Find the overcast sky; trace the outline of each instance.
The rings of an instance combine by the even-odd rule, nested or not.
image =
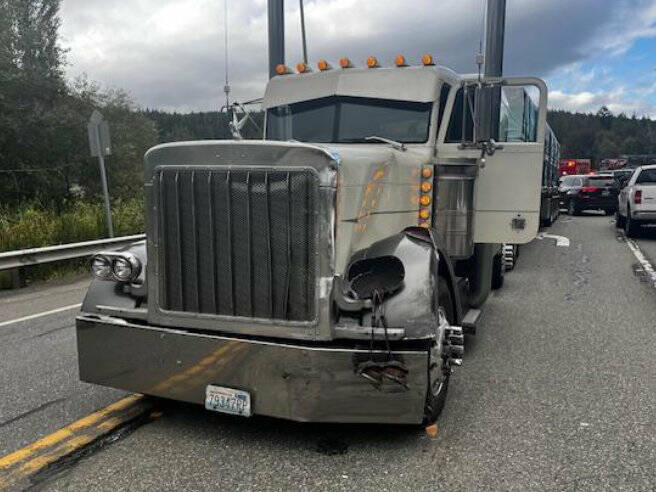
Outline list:
[[[129,91],[138,106],[181,111],[215,110],[223,104],[222,88],[225,76],[224,35],[224,0],[62,0],[62,45],[68,49],[68,73],[71,79],[82,74],[106,87],[117,87]],[[656,117],[656,0],[508,0],[505,74],[510,75],[533,75],[546,78],[551,88],[550,106],[578,111],[595,111],[605,104],[613,111]],[[362,65],[370,53],[389,65],[397,53],[402,53],[416,63],[423,52],[432,52],[442,64],[462,72],[475,72],[475,56],[481,35],[485,0],[305,0],[309,55],[314,64],[321,56],[335,62],[344,55]],[[229,70],[233,94],[239,101],[261,96],[267,77],[267,47],[266,0],[228,0]],[[286,48],[288,64],[293,66],[301,57],[298,0],[286,0]]]

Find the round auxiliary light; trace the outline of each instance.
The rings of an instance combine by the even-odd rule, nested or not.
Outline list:
[[[429,222],[427,221],[419,221],[419,226],[425,228],[429,228],[430,226]]]
[[[434,57],[430,54],[427,53],[423,55],[421,59],[424,66],[430,66],[435,65]]]
[[[304,73],[308,71],[309,71],[309,69],[307,65],[303,62],[299,62],[296,66],[296,69],[298,73]]]
[[[91,266],[92,274],[97,278],[106,280],[112,278],[112,269],[110,260],[104,256],[100,255],[95,255],[92,257]]]
[[[433,169],[430,167],[424,167],[422,170],[422,177],[427,179],[432,177],[433,173]]]
[[[283,64],[278,64],[275,69],[275,70],[278,75],[284,75],[290,72],[287,66]]]
[[[330,66],[328,62],[324,59],[320,59],[317,63],[317,68],[322,71],[329,70],[330,68]]]
[[[404,67],[408,65],[404,56],[400,54],[398,54],[395,58],[395,63],[397,67]]]
[[[369,56],[367,60],[367,66],[370,68],[374,68],[379,66],[377,58],[373,56]]]
[[[121,282],[132,282],[138,278],[141,268],[141,264],[133,255],[122,255],[114,258],[112,262],[112,271],[115,279]]]
[[[419,213],[419,216],[420,218],[425,220],[429,218],[430,216],[430,211],[427,209],[421,209]]]
[[[339,60],[339,64],[341,68],[348,68],[352,67],[352,65],[350,60],[348,57],[344,57]]]
[[[431,197],[428,195],[422,195],[419,201],[422,206],[426,206],[430,205],[431,201]]]
[[[432,189],[432,183],[428,182],[429,181],[425,181],[421,183],[421,191],[425,193],[427,193],[431,191]]]

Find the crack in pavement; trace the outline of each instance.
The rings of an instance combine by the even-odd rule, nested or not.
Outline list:
[[[19,420],[36,413],[58,403],[60,403],[68,399],[64,397],[49,401],[30,410],[24,412],[15,417],[0,423],[0,428],[5,427]]]

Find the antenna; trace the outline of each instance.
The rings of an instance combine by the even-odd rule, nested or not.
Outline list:
[[[227,112],[230,107],[230,103],[229,96],[231,89],[229,82],[229,69],[228,67],[229,63],[228,32],[228,0],[224,0],[224,45],[225,53],[224,52],[225,59],[225,84],[223,90],[225,94],[226,100],[225,106]]]
[[[479,50],[476,56],[476,63],[478,67],[478,79],[480,83],[482,79],[482,74],[483,66],[485,62],[485,56],[483,53],[483,37],[485,33],[486,14],[484,13],[486,8],[485,5],[485,0],[483,0],[483,5],[481,11],[480,38],[479,36]]]

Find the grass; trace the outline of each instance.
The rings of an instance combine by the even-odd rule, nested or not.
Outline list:
[[[46,208],[37,203],[30,203],[17,208],[0,207],[0,252],[78,242],[108,237],[104,210],[101,202],[78,201],[68,205],[59,213],[51,208]],[[112,205],[112,214],[115,236],[138,234],[144,231],[143,203],[140,198],[122,201],[115,201]],[[86,260],[71,260],[73,261],[30,267],[26,268],[26,277],[28,281],[45,280],[87,270]],[[9,277],[7,272],[0,272],[0,287],[8,287]]]

